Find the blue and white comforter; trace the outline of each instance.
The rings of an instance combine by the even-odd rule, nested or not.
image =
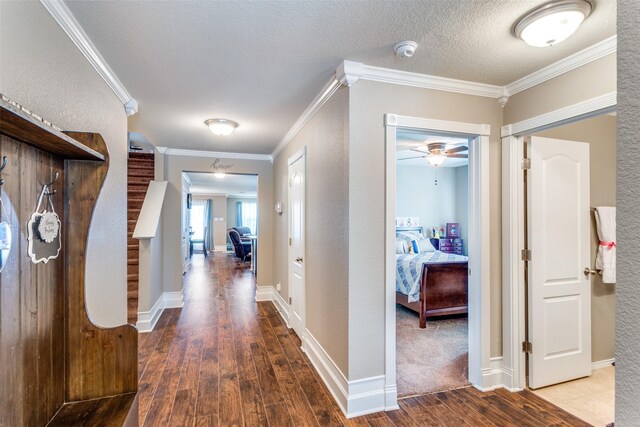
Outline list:
[[[468,257],[454,254],[450,254],[439,251],[431,251],[418,254],[396,254],[397,263],[396,274],[396,290],[408,296],[408,302],[414,302],[419,301],[419,297],[421,284],[421,277],[423,270],[423,264],[435,264],[445,262],[468,262]]]

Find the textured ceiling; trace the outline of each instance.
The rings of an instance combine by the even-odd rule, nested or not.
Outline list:
[[[244,197],[257,197],[257,187],[258,183],[256,175],[228,174],[223,178],[215,177],[213,173],[186,173],[191,182],[189,191],[194,194],[209,194],[224,195]]]
[[[334,1],[111,1],[66,1],[67,5],[107,62],[140,105],[139,113],[130,118],[130,130],[143,133],[155,146],[233,152],[270,153],[331,76],[340,62],[346,59],[371,65],[491,84],[504,85],[615,34],[615,0],[597,0],[594,12],[572,38],[551,48],[532,48],[510,34],[515,19],[546,0]],[[204,119],[222,117],[238,121],[240,126],[232,137],[215,137],[203,124]],[[399,59],[392,54],[392,45],[405,39],[416,40],[420,46],[412,59]]]

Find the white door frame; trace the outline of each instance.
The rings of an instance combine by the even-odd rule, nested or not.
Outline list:
[[[295,162],[304,156],[304,177],[303,188],[304,204],[303,235],[303,259],[302,266],[304,281],[304,289],[302,289],[301,307],[302,319],[302,336],[299,336],[301,343],[301,348],[306,351],[307,345],[306,310],[306,220],[306,209],[307,205],[306,201],[307,189],[307,167],[306,160],[307,148],[305,145],[288,159],[287,168],[287,182],[290,178],[289,173],[289,167]],[[287,267],[288,271],[288,282],[290,287],[288,291],[290,297],[292,293],[291,287],[293,283],[292,277],[293,273],[291,265],[294,256],[292,246],[288,245]],[[289,194],[290,185],[287,185],[287,193],[288,205],[287,221],[288,239],[291,235],[291,198]],[[293,316],[293,304],[290,308],[290,316]]]
[[[396,300],[395,277],[396,266],[395,253],[396,183],[396,128],[413,128],[445,134],[466,135],[469,139],[469,210],[470,214],[469,235],[469,265],[470,269],[468,302],[469,310],[469,382],[481,390],[493,389],[490,364],[490,277],[489,188],[489,145],[490,125],[454,122],[389,114],[385,114],[386,141],[385,234],[385,382],[386,409],[397,407],[396,362]]]
[[[504,386],[511,390],[520,390],[526,386],[526,373],[525,354],[522,350],[522,343],[525,339],[525,321],[524,263],[521,259],[520,251],[524,248],[524,238],[526,231],[524,224],[524,175],[521,165],[524,154],[522,138],[537,132],[615,111],[617,104],[617,92],[610,93],[525,120],[501,127],[502,147],[502,251],[503,351],[502,370],[507,374],[503,376]]]

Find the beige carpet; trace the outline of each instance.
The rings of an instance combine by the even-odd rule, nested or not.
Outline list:
[[[399,397],[404,397],[460,387],[468,384],[468,345],[467,318],[449,318],[438,320],[428,320],[426,329],[419,329],[418,314],[398,305],[396,312],[397,344],[397,384]]]

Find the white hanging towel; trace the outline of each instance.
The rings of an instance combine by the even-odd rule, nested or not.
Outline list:
[[[595,211],[595,215],[598,235],[599,239],[599,244],[595,267],[602,272],[602,277],[603,283],[616,283],[616,207],[597,207]]]

